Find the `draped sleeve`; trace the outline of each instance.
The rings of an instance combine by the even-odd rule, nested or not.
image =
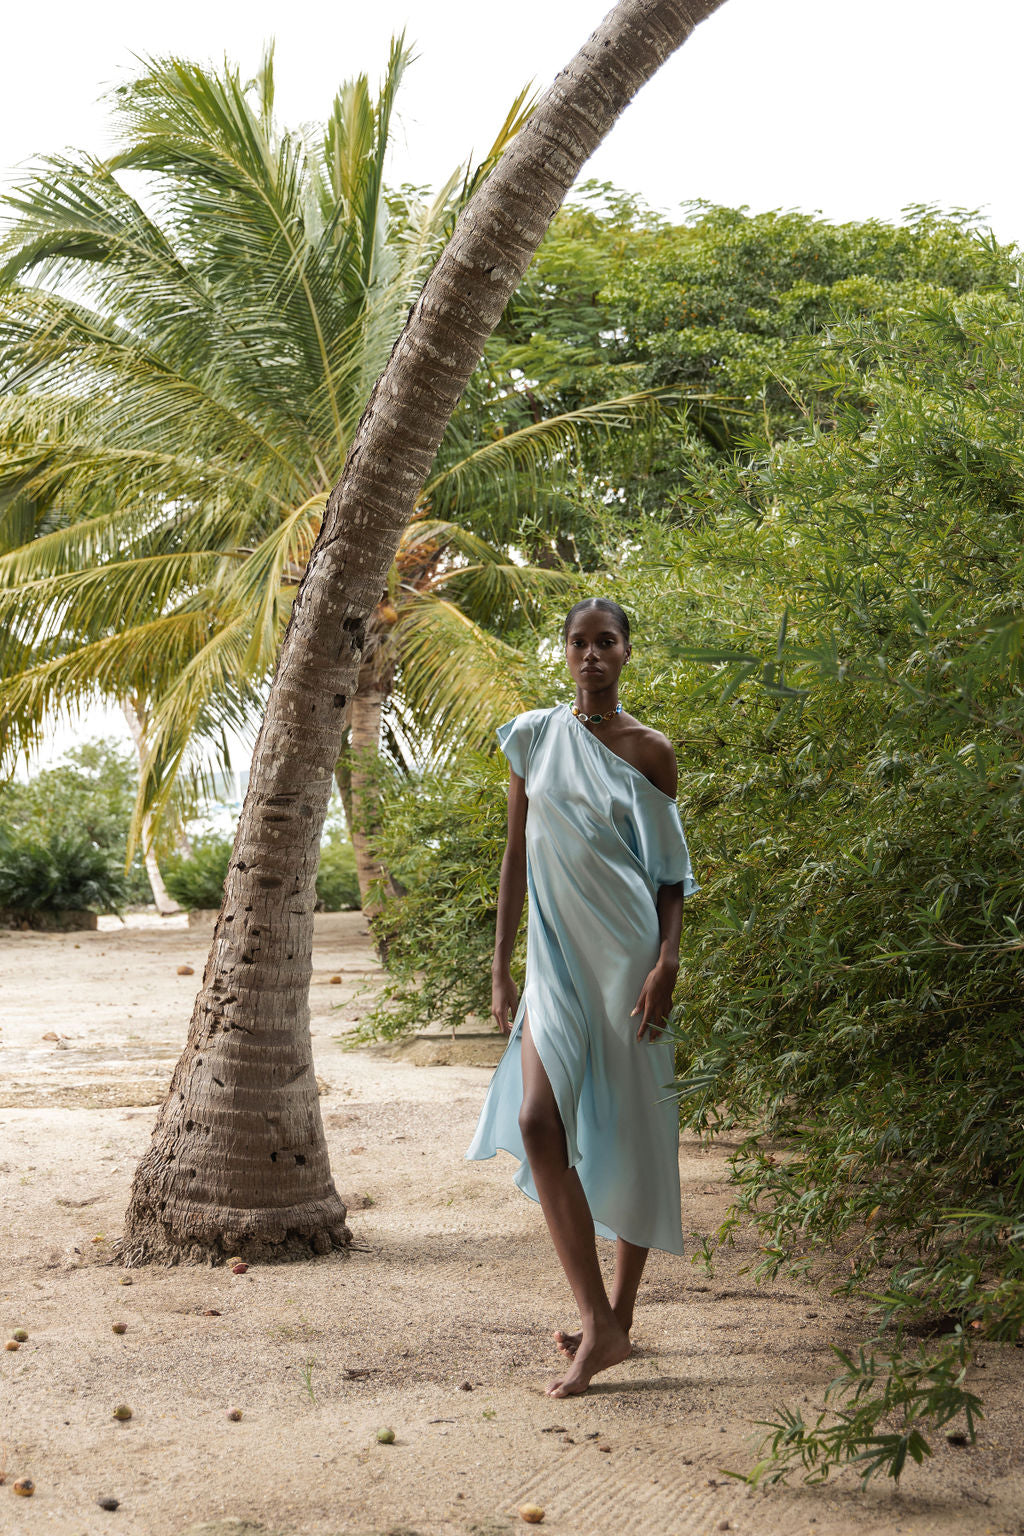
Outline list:
[[[530,711],[519,715],[496,730],[499,745],[514,772],[525,780],[527,776],[530,751],[537,732],[539,711]]]
[[[654,886],[682,884],[685,898],[695,893],[701,888],[693,876],[688,846],[675,800],[656,791],[647,797],[640,823],[641,856]]]

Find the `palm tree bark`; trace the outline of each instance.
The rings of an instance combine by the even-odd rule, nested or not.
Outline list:
[[[182,909],[166,889],[153,844],[152,817],[147,813],[141,818],[141,843],[145,866],[155,904],[160,915],[167,916],[179,913]],[[142,709],[136,702],[126,697],[120,702],[135,745],[141,772],[146,756],[145,724]]]
[[[350,1241],[343,1205],[331,1179],[312,1063],[307,1007],[319,842],[350,699],[356,689],[369,617],[380,600],[401,534],[438,448],[443,431],[492,331],[576,175],[641,85],[723,0],[621,0],[545,94],[534,113],[466,207],[413,309],[363,414],[295,600],[257,744],[220,912],[185,1048],[133,1184],[120,1252],[127,1265],[154,1259],[222,1258],[230,1252],[282,1255],[324,1251]]]

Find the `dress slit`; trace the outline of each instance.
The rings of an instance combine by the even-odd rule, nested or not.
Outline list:
[[[563,1137],[563,1141],[568,1169],[574,1166],[570,1154],[569,1137],[566,1127],[566,1120],[547,1067],[534,1037],[529,1017],[528,1010],[524,1008],[520,1025],[520,1062],[522,1066],[522,1041],[525,1037],[530,1040],[553,1099]],[[524,1080],[524,1096],[525,1094],[525,1078]]]
[[[554,1097],[565,1137],[567,1164],[570,1169],[578,1165],[581,1159],[578,1141],[578,1125],[579,1105],[583,1084],[583,1071],[576,1071],[580,1082],[575,1082],[571,1067],[566,1064],[541,1020],[538,1027],[530,1020],[525,991],[520,1007],[519,1028],[520,1104],[522,1100],[521,1038],[524,1027],[529,1024],[531,1040]]]

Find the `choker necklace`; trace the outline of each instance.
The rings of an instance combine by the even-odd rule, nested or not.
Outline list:
[[[575,702],[569,705],[571,711],[576,718],[587,723],[598,724],[610,719],[622,712],[623,706],[620,701],[614,709],[604,714],[599,713],[589,714],[578,708]]]

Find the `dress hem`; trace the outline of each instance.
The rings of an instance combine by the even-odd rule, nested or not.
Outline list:
[[[645,1241],[622,1232],[616,1232],[591,1212],[596,1234],[606,1240],[615,1241],[620,1237],[633,1245],[667,1253],[676,1257],[685,1257],[685,1247],[681,1238],[679,1247],[671,1247],[651,1241]],[[516,1159],[519,1165],[513,1176],[515,1187],[535,1204],[540,1205],[539,1196],[518,1182],[518,1173],[524,1168],[528,1169],[528,1161],[519,1158],[519,1154],[513,1149],[498,1143],[491,1152],[469,1153],[464,1154],[464,1160],[477,1161],[489,1161],[494,1159],[499,1152],[504,1152]]]

